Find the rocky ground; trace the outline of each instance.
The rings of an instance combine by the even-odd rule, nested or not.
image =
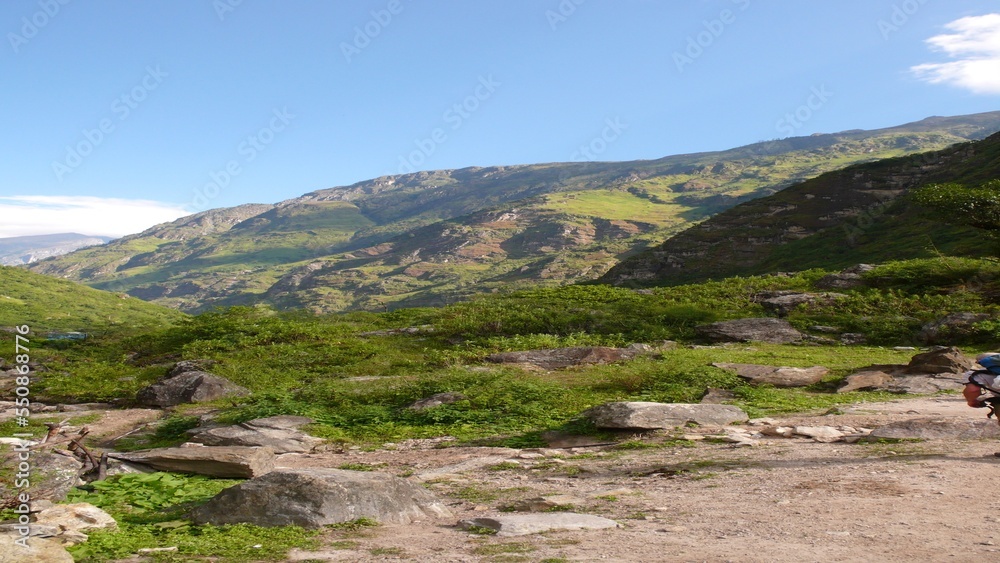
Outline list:
[[[618,449],[607,446],[543,450],[449,447],[439,440],[399,443],[393,449],[280,455],[278,465],[287,468],[332,467],[355,463],[423,482],[449,505],[455,517],[353,532],[328,531],[326,547],[316,552],[292,551],[289,561],[599,561],[980,561],[1000,558],[1000,519],[994,499],[1000,460],[992,455],[1000,446],[993,440],[964,441],[942,440],[889,443],[822,443],[802,438],[764,437],[753,446],[738,446],[709,438],[679,445],[637,449]],[[553,532],[513,537],[473,534],[455,527],[460,519],[502,515],[526,499],[556,494],[555,508],[608,517],[620,523],[619,529]],[[930,418],[982,422],[985,411],[969,409],[957,394],[928,398],[856,405],[825,416],[779,417],[782,425],[876,427],[898,421]],[[719,434],[717,429],[690,429],[691,436]],[[119,425],[127,411],[118,411],[113,416]],[[663,442],[664,436],[651,436],[647,443]]]

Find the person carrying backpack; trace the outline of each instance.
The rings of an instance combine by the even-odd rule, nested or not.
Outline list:
[[[989,352],[977,356],[976,362],[984,369],[969,371],[965,373],[965,387],[963,391],[963,395],[967,402],[968,406],[975,408],[991,408],[987,418],[992,417],[1000,403],[1000,353],[994,352]],[[1000,423],[1000,416],[997,421]]]

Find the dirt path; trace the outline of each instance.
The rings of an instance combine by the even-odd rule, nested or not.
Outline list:
[[[455,519],[404,526],[383,526],[355,537],[332,531],[329,538],[343,548],[292,554],[291,560],[388,561],[670,561],[798,562],[809,561],[1000,561],[1000,519],[994,499],[1000,479],[1000,460],[991,455],[1000,445],[992,442],[927,442],[886,444],[817,443],[801,439],[773,438],[751,448],[701,441],[694,446],[621,451],[567,450],[532,459],[519,458],[521,469],[494,468],[498,462],[525,452],[486,448],[457,448],[282,456],[281,465],[331,467],[347,463],[367,463],[394,474],[440,472],[428,485],[451,504]],[[454,528],[457,519],[499,514],[501,508],[522,499],[557,493],[572,494],[580,499],[573,510],[616,519],[623,528],[599,531],[561,532],[511,538],[475,535]],[[937,416],[978,419],[985,413],[965,407],[959,396],[856,406],[839,415],[780,418],[781,423],[874,426],[914,417]],[[494,466],[463,471],[456,464]]]

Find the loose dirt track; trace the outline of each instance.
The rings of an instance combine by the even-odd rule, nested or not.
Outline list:
[[[331,531],[329,541],[349,541],[338,549],[291,553],[290,560],[375,561],[647,561],[820,562],[843,561],[1000,561],[1000,518],[994,498],[1000,490],[1000,459],[992,455],[1000,445],[989,441],[935,441],[889,444],[816,443],[802,439],[769,438],[752,448],[700,441],[697,446],[625,451],[590,457],[567,451],[562,459],[522,459],[523,468],[512,470],[447,468],[458,463],[493,465],[517,452],[491,448],[445,448],[282,456],[280,465],[295,467],[334,467],[346,463],[384,464],[379,471],[425,473],[442,467],[444,474],[431,481],[430,487],[450,503],[456,518],[404,526],[382,526],[355,538]],[[559,532],[510,538],[469,534],[454,527],[458,519],[499,514],[499,509],[517,500],[555,493],[571,494],[583,500],[574,509],[615,519],[623,528],[598,531]],[[874,426],[914,417],[937,416],[978,419],[986,413],[967,408],[959,396],[860,405],[844,410],[845,414],[811,417],[777,417],[784,424]]]

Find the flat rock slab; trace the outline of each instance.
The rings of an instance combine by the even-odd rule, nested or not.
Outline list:
[[[714,342],[761,342],[783,344],[800,342],[805,336],[784,319],[770,318],[747,318],[713,323],[696,327],[696,331],[703,337]]]
[[[635,429],[651,429],[674,428],[691,422],[701,425],[710,425],[721,426],[748,420],[748,415],[742,410],[732,405],[641,402],[613,402],[597,406],[585,411],[584,415],[600,428]]]
[[[517,514],[477,518],[460,521],[458,525],[463,529],[468,529],[476,527],[495,530],[498,536],[520,536],[559,530],[591,530],[615,528],[619,527],[618,523],[612,520],[594,515],[563,512],[557,513]]]
[[[418,520],[451,516],[450,510],[430,492],[418,484],[389,474],[315,468],[311,469],[280,469],[224,490],[204,505],[194,510],[192,516],[196,523],[226,524],[245,523],[268,527],[291,525],[313,528],[355,520],[362,517],[376,520],[382,523],[408,524]]]
[[[250,447],[226,446],[224,447],[194,447],[164,448],[124,453],[110,453],[109,457],[140,465],[148,466],[161,471],[172,471],[205,475],[223,478],[251,478],[260,476],[273,470],[275,466],[275,453],[270,447]]]
[[[961,440],[994,439],[1000,438],[1000,427],[995,420],[984,418],[980,420],[957,420],[950,418],[920,418],[897,422],[874,429],[867,440],[882,439],[914,439],[935,440],[944,439]]]
[[[31,537],[26,540],[27,549],[14,543],[21,536],[17,533],[5,532],[0,535],[0,563],[73,563],[74,559],[64,547],[56,540],[37,537]]]
[[[275,416],[250,421],[226,427],[213,428],[197,432],[190,440],[208,446],[269,446],[276,454],[309,452],[318,445],[323,444],[323,440],[298,431],[297,427],[314,422],[311,418],[292,416]]]
[[[956,390],[961,390],[964,386],[961,375],[949,372],[933,374],[920,374],[914,375],[906,365],[876,365],[865,368],[846,377],[843,384],[838,389],[838,393],[842,393],[854,391],[863,391],[882,390],[897,393],[920,394],[933,394],[941,391]]]
[[[734,372],[740,377],[755,385],[768,384],[777,387],[801,387],[810,385],[818,382],[829,373],[829,369],[821,366],[815,366],[807,368],[780,367],[752,364],[728,363],[717,363],[711,365]]]

